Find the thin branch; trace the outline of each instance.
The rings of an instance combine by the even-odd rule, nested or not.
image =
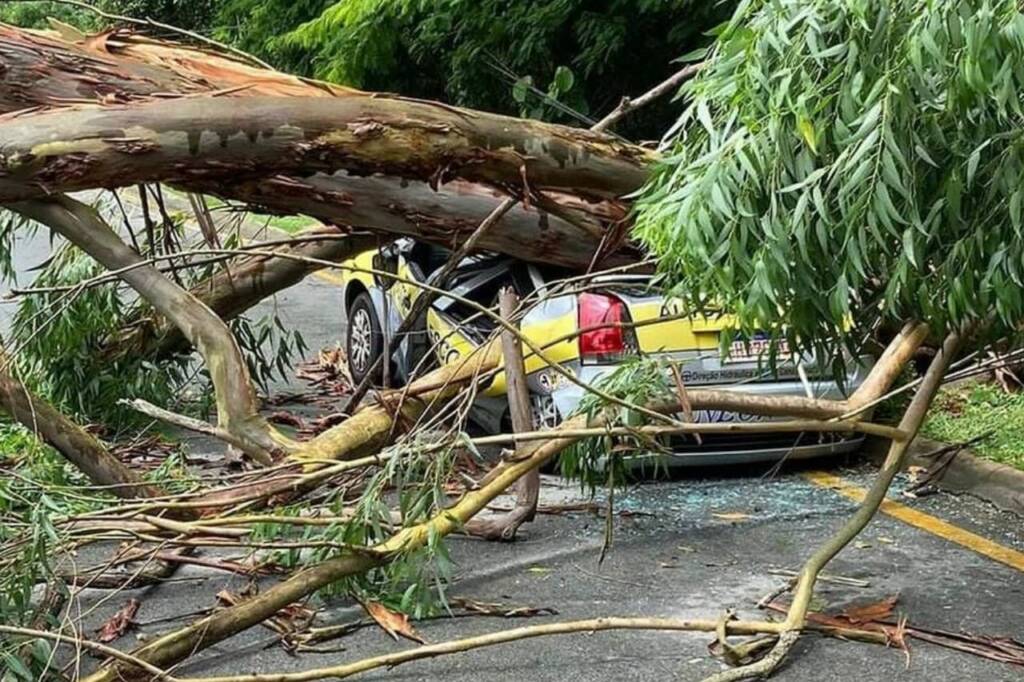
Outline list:
[[[438,291],[423,291],[416,299],[397,330],[388,340],[386,348],[375,360],[366,374],[353,391],[341,411],[350,413],[357,407],[369,388],[383,363],[388,362],[400,343],[404,335],[411,330],[420,316],[424,315],[429,307],[443,292]],[[514,206],[517,200],[510,197],[502,201],[478,226],[465,242],[451,254],[443,267],[434,274],[428,277],[441,287],[459,264],[471,253],[475,250],[480,238]]]
[[[131,408],[147,416],[177,427],[217,438],[244,451],[247,446],[247,440],[236,437],[231,431],[212,425],[205,421],[184,415],[159,407],[141,399],[122,399],[117,402]],[[267,465],[274,464],[273,459],[257,451],[252,451],[251,455],[262,464]]]
[[[791,420],[791,421],[688,423],[671,426],[661,426],[657,425],[632,427],[588,428],[560,431],[559,436],[578,438],[609,436],[662,436],[692,434],[777,433],[800,432],[804,431],[830,433],[858,432],[883,437],[894,440],[904,440],[907,434],[899,429],[884,425],[860,421]],[[475,445],[492,445],[547,440],[553,436],[551,429],[518,433],[502,434],[473,438],[468,441]]]
[[[705,632],[713,632],[719,624],[716,620],[689,620],[643,617],[631,618],[610,617],[521,627],[463,639],[433,644],[365,659],[347,664],[292,673],[279,673],[191,678],[185,678],[180,682],[309,682],[328,678],[341,679],[377,668],[391,668],[406,662],[466,651],[489,646],[543,636],[616,630],[647,630]],[[774,633],[779,631],[777,622],[731,621],[726,624],[727,632],[734,634]]]
[[[648,104],[652,101],[675,89],[685,81],[697,74],[708,62],[700,62],[689,65],[678,71],[667,79],[642,95],[634,99],[624,97],[614,109],[590,129],[596,132],[602,132],[628,114]]]
[[[163,682],[180,682],[179,678],[174,677],[165,671],[143,660],[100,643],[80,638],[40,630],[3,625],[0,625],[0,633],[11,635],[50,640],[58,643],[69,644],[83,648],[88,649],[123,662],[133,667],[139,668],[151,674],[155,680],[159,680]]]

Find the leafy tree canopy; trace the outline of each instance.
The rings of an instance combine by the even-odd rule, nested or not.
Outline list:
[[[69,5],[56,2],[8,2],[0,4],[0,22],[28,28],[48,28],[51,18],[83,28],[88,28],[94,23],[93,16],[88,12]]]
[[[277,66],[368,89],[393,91],[497,111],[568,120],[564,113],[541,105],[542,99],[530,85],[589,115],[597,116],[610,110],[624,94],[640,94],[679,67],[670,62],[710,40],[704,33],[728,16],[729,4],[686,0],[539,0],[531,3],[488,0],[227,0],[220,16],[223,33],[242,47],[269,59]],[[674,116],[670,103],[663,103],[630,120],[626,133],[659,137]]]
[[[994,319],[993,333],[1012,332],[1024,315],[1024,242],[1022,238],[1022,98],[1024,94],[1024,18],[1011,0],[745,0],[721,31],[712,66],[687,87],[688,106],[666,143],[666,158],[639,203],[636,233],[656,256],[667,283],[694,306],[721,305],[737,314],[746,332],[765,327],[804,347],[831,348],[841,340],[854,347],[872,325],[919,318],[940,332],[965,323]]]
[[[179,27],[206,33],[210,33],[220,8],[226,0],[96,0],[89,3],[100,11],[143,19],[149,18]],[[82,7],[55,1],[31,1],[19,0],[0,3],[0,22],[30,28],[48,28],[51,18],[77,27],[83,30],[97,30],[107,23],[98,13]]]

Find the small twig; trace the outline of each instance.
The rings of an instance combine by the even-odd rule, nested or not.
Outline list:
[[[819,575],[818,580],[822,582],[829,582],[842,585],[863,588],[870,587],[871,583],[868,581],[844,576],[828,574],[823,574]],[[798,577],[798,572],[786,569],[775,569],[767,571],[769,574],[792,578]]]
[[[921,456],[924,459],[931,460],[932,463],[921,478],[905,490],[904,495],[915,496],[929,486],[942,480],[945,474],[956,459],[964,450],[990,437],[995,431],[989,430],[977,436],[962,442],[943,446]]]
[[[936,459],[951,452],[957,452],[970,447],[990,437],[994,434],[994,430],[989,430],[981,434],[962,442],[950,444],[940,447],[920,456],[922,459]]]
[[[796,578],[791,578],[784,583],[763,596],[756,604],[757,608],[764,609],[782,595],[792,590],[796,583]]]
[[[246,453],[257,462],[264,466],[274,465],[274,459],[267,453],[259,449],[253,448],[246,439],[227,429],[212,425],[206,422],[159,407],[141,399],[120,399],[118,403],[132,408],[141,413],[150,417],[178,427],[217,438],[233,446]]]

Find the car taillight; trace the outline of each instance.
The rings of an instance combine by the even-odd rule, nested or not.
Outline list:
[[[631,335],[621,324],[630,321],[630,316],[623,302],[616,297],[606,294],[580,293],[578,303],[578,321],[581,332],[579,336],[579,350],[582,360],[603,361],[620,359],[627,351],[627,341]]]

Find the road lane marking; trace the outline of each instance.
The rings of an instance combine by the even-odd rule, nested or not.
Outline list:
[[[966,548],[1024,573],[1024,553],[1002,545],[933,516],[886,498],[881,505],[880,511],[911,526]],[[840,477],[823,471],[815,471],[802,474],[804,478],[815,485],[832,490],[856,502],[861,502],[865,498],[867,490]]]
[[[314,273],[314,277],[331,284],[339,286],[343,286],[346,281],[343,275],[331,268],[328,268],[323,270],[319,270]]]

